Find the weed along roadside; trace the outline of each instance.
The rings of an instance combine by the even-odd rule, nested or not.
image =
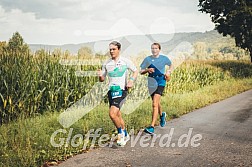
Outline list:
[[[3,123],[0,128],[1,161],[0,162],[1,166],[40,166],[46,162],[51,161],[58,162],[66,160],[66,158],[83,152],[83,147],[86,142],[86,149],[92,148],[92,138],[85,140],[85,134],[92,129],[94,130],[93,134],[97,129],[102,128],[99,133],[100,135],[107,134],[107,138],[111,139],[114,132],[113,124],[109,121],[109,117],[107,111],[107,102],[105,99],[95,108],[68,128],[64,129],[58,121],[59,116],[65,109],[57,109],[57,105],[64,105],[68,106],[72,103],[69,97],[66,101],[64,100],[57,103],[50,103],[51,110],[47,109],[42,113],[38,113],[32,116],[23,118],[16,115],[14,122],[10,119],[9,123]],[[166,111],[168,119],[173,119],[196,109],[221,100],[252,88],[251,69],[252,67],[245,62],[224,61],[219,63],[203,61],[202,63],[192,61],[183,63],[173,74],[173,78],[166,88],[165,95],[161,101],[163,106],[169,106],[164,109]],[[148,98],[131,113],[122,113],[127,123],[127,129],[134,129],[134,137],[132,146],[136,140],[138,132],[150,122],[151,111],[149,106],[151,106],[151,99]],[[59,96],[57,92],[50,91],[46,88],[43,92],[44,95],[50,94],[49,98],[53,97],[62,98],[69,95],[67,91]],[[145,93],[141,91],[144,85],[136,85],[132,98],[133,102],[138,97],[137,93]],[[103,138],[96,137],[94,147],[98,146],[99,139],[101,144],[106,144],[106,136]],[[145,145],[149,143],[148,148],[152,145],[151,140],[140,137],[138,141]],[[188,144],[198,144],[199,137],[191,136]],[[43,108],[43,103],[47,104],[46,100],[47,96],[45,98],[36,98],[37,102],[40,99],[41,103],[34,103]],[[51,143],[51,136],[56,130],[60,130],[55,135],[54,142],[59,147],[54,147]],[[77,101],[77,97],[81,98],[78,92],[72,91],[71,96]],[[42,81],[40,83],[48,86],[52,80]],[[4,112],[8,112],[10,107],[9,101],[5,107]],[[67,89],[57,88],[58,93]],[[169,136],[164,136],[163,141],[169,140]],[[235,75],[233,70],[238,70],[239,76]],[[161,141],[160,145],[167,145],[169,144]],[[68,139],[71,127],[72,128],[71,137]],[[24,103],[20,106],[28,105],[30,103]],[[231,66],[237,66],[230,71]],[[17,111],[27,112],[21,109]],[[184,138],[181,144],[187,139]],[[76,85],[80,82],[76,80]],[[38,93],[36,97],[41,97]],[[12,104],[16,102],[12,99]],[[168,146],[172,148],[172,143]],[[10,96],[7,98],[15,99]],[[130,99],[127,102],[132,103]],[[160,140],[162,136],[156,139]],[[177,141],[176,146],[180,143]],[[14,116],[12,112],[10,116]],[[66,145],[66,141],[70,142]],[[225,68],[226,65],[230,68]]]
[[[18,46],[13,48],[6,43],[0,43],[0,85],[0,167],[9,167],[18,166],[22,167],[33,166],[40,166],[48,162],[58,163],[78,154],[97,147],[111,146],[116,138],[115,128],[108,115],[108,100],[104,92],[107,83],[98,84],[98,78],[94,74],[106,58],[106,54],[72,56],[55,52],[51,53],[43,49],[39,50],[34,53],[30,52],[28,46],[17,41]],[[165,88],[161,103],[169,121],[194,110],[219,101],[252,88],[252,65],[246,60],[238,61],[224,60],[220,61],[206,60],[183,60],[183,63],[174,61],[177,67],[171,74],[171,79]],[[144,147],[152,147],[155,141],[159,141],[158,145],[165,147],[198,147],[202,137],[198,134],[193,134],[193,129],[189,129],[174,142],[169,142],[174,139],[173,133],[176,129],[171,129],[166,135],[147,137],[142,135],[141,130],[148,125],[151,120],[151,107],[152,101],[148,94],[146,76],[141,76],[135,81],[134,86],[130,91],[125,104],[126,109],[122,111],[122,115],[127,125],[127,129],[131,130],[131,139],[130,144],[133,148],[138,142]],[[195,43],[196,50],[194,54],[200,56],[202,43]],[[17,32],[10,41],[22,39]],[[69,107],[73,111],[73,115],[63,114]],[[138,67],[142,59],[140,54],[135,62]],[[82,48],[83,53],[90,53],[88,48]],[[65,122],[62,118],[67,117],[71,121]],[[244,52],[239,52],[240,58],[247,58],[240,55]],[[234,47],[235,52],[240,50]]]

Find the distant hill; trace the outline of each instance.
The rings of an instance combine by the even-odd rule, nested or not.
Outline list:
[[[234,43],[234,40],[229,37],[224,37],[216,31],[212,30],[204,33],[200,32],[180,33],[172,34],[168,34],[136,35],[132,35],[114,39],[120,41],[122,44],[122,50],[124,54],[129,55],[135,55],[142,51],[150,51],[150,44],[153,42],[160,42],[162,46],[162,51],[166,54],[173,50],[176,46],[182,42],[188,42],[192,45],[197,42],[204,42],[210,45],[216,43],[223,43],[221,44],[230,43]],[[32,44],[29,45],[31,50],[34,51],[38,50],[42,48],[51,52],[56,48],[61,48],[62,51],[69,50],[73,54],[77,54],[78,50],[83,46],[90,47],[94,53],[100,53],[105,54],[108,50],[108,44],[113,40],[103,40],[99,41],[86,43],[75,44],[55,45]]]

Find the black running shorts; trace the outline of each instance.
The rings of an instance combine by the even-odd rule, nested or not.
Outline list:
[[[122,95],[121,97],[117,97],[112,99],[111,91],[109,89],[108,93],[109,105],[109,107],[114,106],[120,109],[125,101],[126,100],[127,92],[126,90],[122,90]]]
[[[157,87],[156,87],[155,91],[153,88],[149,88],[149,94],[151,95],[152,99],[154,95],[157,94],[161,95],[162,97],[163,93],[165,87],[163,86],[159,86]]]

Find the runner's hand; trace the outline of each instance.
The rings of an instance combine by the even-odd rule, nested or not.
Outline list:
[[[155,70],[154,68],[148,68],[148,73],[152,73],[156,71]]]
[[[97,70],[97,74],[100,78],[102,75],[102,70],[100,69]]]
[[[133,81],[131,80],[130,79],[127,83],[126,87],[128,88],[132,88],[133,86]]]
[[[166,72],[165,77],[165,78],[167,82],[170,81],[171,77],[169,73],[168,75]]]

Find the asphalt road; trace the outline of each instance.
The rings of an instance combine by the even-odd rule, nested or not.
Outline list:
[[[252,90],[248,91],[222,101],[194,111],[174,120],[169,121],[164,128],[158,127],[155,128],[156,135],[154,136],[139,133],[139,138],[135,144],[137,135],[123,147],[117,147],[114,145],[92,150],[87,153],[81,154],[69,159],[65,162],[58,165],[61,167],[73,167],[96,166],[106,166],[111,167],[115,166],[130,167],[141,166],[145,167],[150,166],[152,167],[157,166],[209,166],[225,166],[229,167],[236,166],[252,166]]]

